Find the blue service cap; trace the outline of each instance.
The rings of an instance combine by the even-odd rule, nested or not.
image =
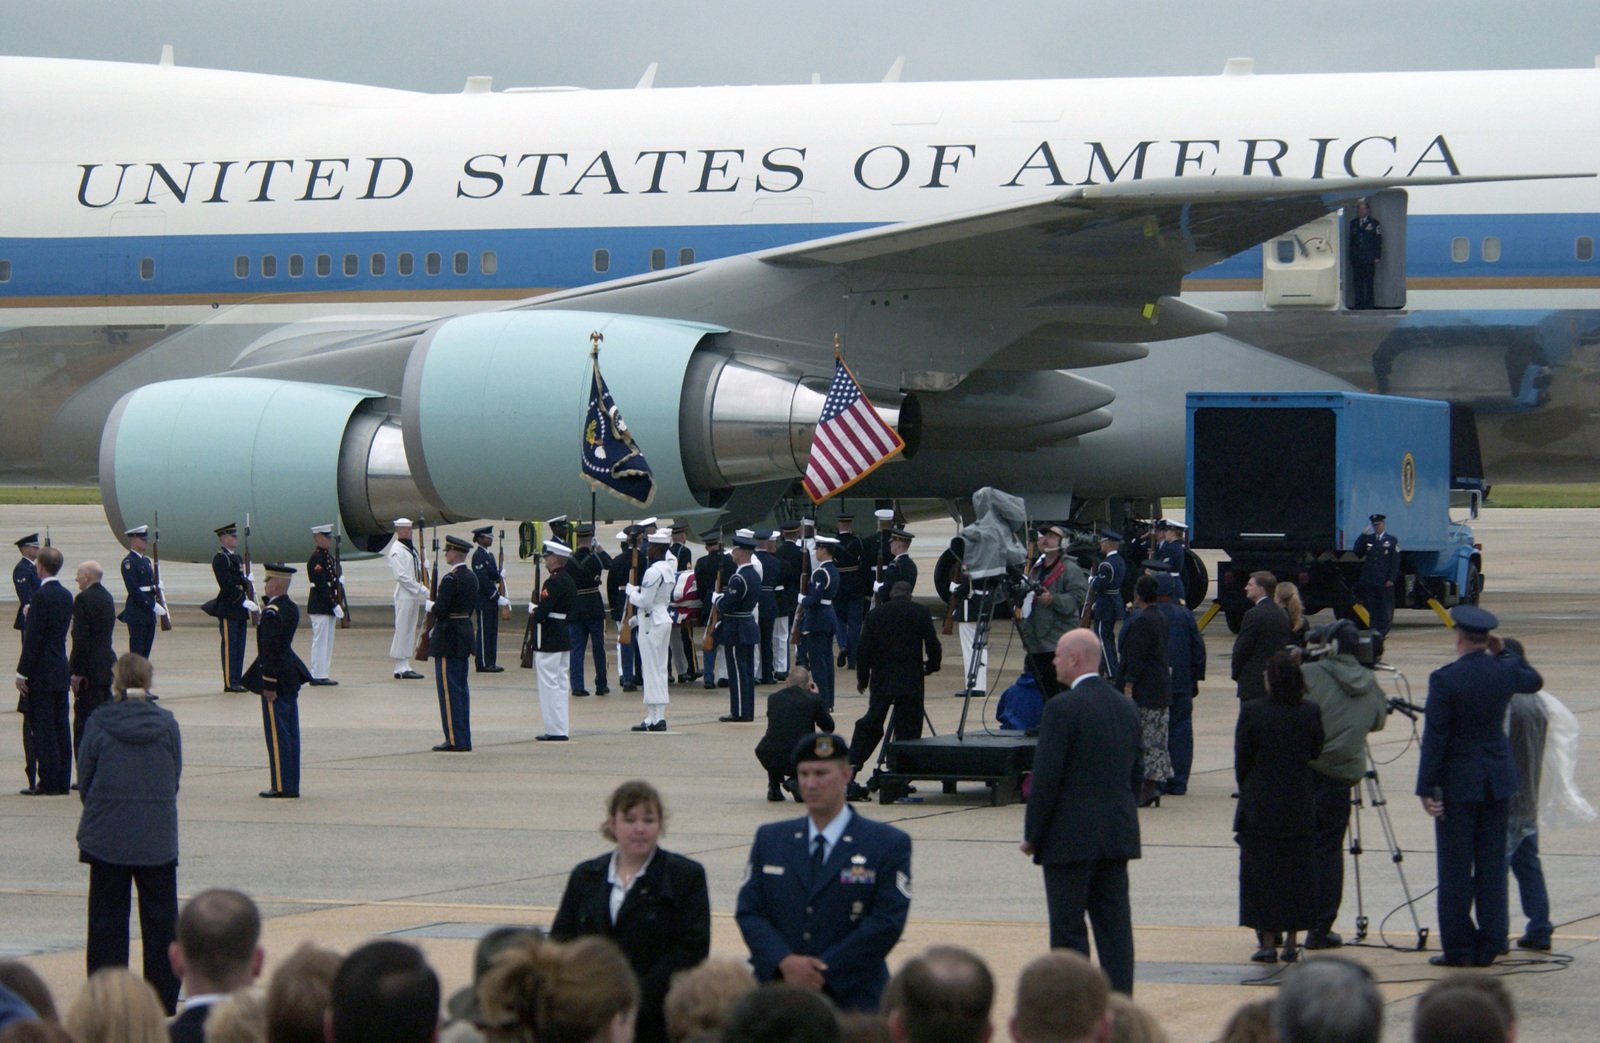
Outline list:
[[[793,759],[796,764],[809,761],[844,761],[848,759],[849,744],[836,734],[830,733],[813,733],[802,738],[794,748]]]
[[[1451,617],[1455,628],[1468,632],[1486,634],[1496,628],[1499,624],[1497,617],[1488,611],[1473,605],[1459,605],[1451,610]]]
[[[40,544],[39,534],[35,533],[23,537],[14,542],[18,548],[33,547],[38,547]]]
[[[770,529],[762,529],[753,531],[753,538],[759,542],[765,542],[773,540],[777,537],[777,531]]]
[[[473,545],[467,540],[459,536],[452,534],[447,534],[445,542],[446,549],[453,549],[465,552],[470,552]]]
[[[755,540],[753,534],[747,534],[747,530],[741,530],[734,535],[732,542],[734,547],[754,550],[755,544]]]
[[[473,538],[482,537],[492,537],[493,533],[493,525],[487,525],[471,530]]]
[[[1122,534],[1116,530],[1108,528],[1100,528],[1099,533],[1100,539],[1115,542],[1122,542],[1123,538]]]
[[[1374,523],[1381,522],[1386,520],[1386,515],[1381,513],[1376,513],[1369,515],[1369,522]]]

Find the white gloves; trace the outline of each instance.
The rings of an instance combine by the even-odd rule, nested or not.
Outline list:
[[[511,604],[508,597],[503,596],[499,596],[497,600],[499,608],[509,608]]]
[[[165,606],[159,603],[156,603],[152,606],[153,610],[158,617],[164,617],[168,616],[168,611]]]
[[[334,604],[332,614],[335,619],[342,619],[345,614],[341,606]]]
[[[536,611],[536,603],[530,601],[527,606],[527,609],[530,615]]]
[[[433,600],[429,599],[424,602],[424,613],[432,612],[435,604]]]
[[[953,582],[948,584],[949,593],[953,594],[957,592],[961,584]]]
[[[873,585],[873,589],[874,593],[879,592],[882,588],[884,584],[880,581],[875,581]]]
[[[641,589],[639,586],[632,584],[626,584],[624,590],[625,594],[631,598],[639,595]]]
[[[242,606],[247,612],[254,613],[259,611],[259,607],[256,602],[246,599],[242,602]]]
[[[253,571],[246,574],[245,579],[247,584],[254,585],[256,582],[256,577]]]

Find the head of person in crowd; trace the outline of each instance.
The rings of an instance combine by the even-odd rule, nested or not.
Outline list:
[[[1273,654],[1268,661],[1265,672],[1269,698],[1275,702],[1293,705],[1302,701],[1305,691],[1305,684],[1297,649],[1283,649]]]
[[[911,597],[912,587],[910,583],[903,580],[900,580],[895,582],[890,586],[888,596],[890,600],[907,600]]]
[[[815,685],[808,667],[797,665],[791,666],[786,682],[786,686],[804,691],[816,691]]]
[[[211,1007],[205,1021],[205,1043],[265,1043],[267,1036],[267,1025],[264,1001],[255,989],[240,989]]]
[[[767,984],[743,996],[734,1007],[722,1032],[721,1043],[840,1043],[841,1033],[837,1015],[832,1005],[818,993],[793,984],[779,981]]]
[[[887,1019],[882,1013],[863,1011],[841,1011],[836,1014],[839,1025],[841,1043],[893,1043]]]
[[[440,986],[436,974],[416,947],[388,939],[371,942],[351,952],[342,962],[332,984],[325,1030],[327,1043],[431,1043],[437,1036],[440,1002]]]
[[[967,949],[954,946],[936,946],[909,960],[890,981],[881,1002],[881,1010],[887,1017],[892,1043],[987,1043],[994,1031],[990,1019],[995,989],[993,975],[982,959]]]
[[[1011,1037],[1018,1043],[1106,1043],[1111,1030],[1112,1016],[1108,1006],[1110,991],[1109,982],[1101,970],[1075,951],[1055,950],[1032,961],[1023,970],[1017,982],[1014,1009],[1009,1025]]]
[[[1246,581],[1245,590],[1246,597],[1253,603],[1257,603],[1263,598],[1270,598],[1274,596],[1277,584],[1277,580],[1273,573],[1264,570],[1251,573]]]
[[[259,910],[248,896],[235,890],[211,889],[196,895],[185,905],[178,918],[175,940],[168,951],[173,971],[183,983],[185,996],[193,996],[232,992],[253,984],[260,972],[264,956],[259,944],[261,925]]]
[[[1272,1026],[1278,1043],[1377,1043],[1381,1035],[1383,1020],[1383,1001],[1371,974],[1363,965],[1343,957],[1328,956],[1301,962],[1289,971],[1273,1003]]]
[[[1135,579],[1134,588],[1135,604],[1142,608],[1156,603],[1159,595],[1159,583],[1154,576],[1147,574],[1142,574]]]
[[[35,563],[39,575],[46,578],[58,575],[64,563],[64,558],[60,550],[54,547],[44,547],[39,550]]]
[[[648,781],[634,779],[620,784],[608,797],[605,817],[599,829],[604,838],[617,844],[619,853],[641,861],[653,854],[665,829],[665,810],[659,791]]]
[[[1038,530],[1037,539],[1037,547],[1041,553],[1052,556],[1060,552],[1065,538],[1065,531],[1058,525],[1047,525]]]
[[[1454,630],[1456,652],[1460,655],[1483,650],[1489,645],[1491,634],[1498,625],[1498,619],[1490,612],[1472,605],[1458,605],[1450,611]]]
[[[639,985],[630,964],[614,943],[600,936],[588,936],[566,943],[535,938],[501,951],[479,985],[479,996],[488,1024],[502,1031],[501,1038],[517,1039],[526,1043],[631,1043],[640,999]]]
[[[58,1022],[59,1018],[52,994],[43,979],[29,966],[19,960],[0,960],[0,986],[8,989],[31,1007],[39,1019],[48,1022]]]
[[[1527,660],[1524,644],[1519,639],[1512,637],[1503,637],[1502,644],[1504,650],[1512,653],[1526,662]]]
[[[268,1039],[273,1043],[322,1043],[333,981],[341,962],[341,957],[333,951],[302,942],[276,969],[272,975],[265,994],[265,1022]]]
[[[1426,991],[1418,1001],[1412,1020],[1412,1043],[1507,1043],[1512,1040],[1511,1029],[1497,1005],[1486,995],[1476,990],[1459,987],[1440,989],[1435,986]]]
[[[38,534],[33,534],[15,541],[15,545],[24,559],[31,561],[37,561],[42,546],[38,538]]]
[[[848,744],[837,734],[817,733],[803,737],[796,746],[793,757],[796,768],[796,779],[802,800],[814,822],[821,828],[831,822],[844,806],[848,784],[853,778],[853,771],[848,760]]]
[[[64,1023],[65,1028],[78,1043],[168,1043],[165,1011],[154,989],[140,977],[121,967],[104,967],[89,977],[68,1010]]]
[[[101,582],[103,578],[103,568],[96,562],[91,560],[81,563],[77,568],[75,574],[75,581],[79,590],[84,591],[90,587]]]
[[[1517,1021],[1514,1000],[1501,977],[1477,973],[1457,972],[1443,977],[1431,985],[1420,998],[1413,1021],[1415,1038],[1424,1039],[1420,1032],[1425,1012],[1430,1040],[1463,1039],[1470,1043],[1474,1040],[1515,1041]],[[1483,1033],[1469,1037],[1449,1035],[1452,1022],[1457,1016],[1484,1025]],[[1456,999],[1457,992],[1473,993],[1494,1007],[1496,1018],[1489,1018],[1475,1002]],[[1503,1034],[1493,1035],[1496,1025],[1504,1025]]]
[[[136,697],[147,697],[153,680],[153,668],[148,659],[136,653],[129,652],[120,655],[114,665],[112,687],[113,695],[118,698]]]
[[[1109,1043],[1167,1043],[1168,1037],[1154,1016],[1146,1009],[1140,1006],[1131,998],[1121,993],[1112,993],[1108,1001],[1112,1021]]]
[[[474,951],[472,982],[451,995],[446,1004],[449,1020],[473,1025],[483,1030],[487,1025],[477,987],[493,965],[494,957],[505,950],[545,936],[539,928],[512,926],[494,927],[479,939]]]
[[[1274,600],[1284,611],[1288,617],[1291,631],[1299,631],[1303,618],[1303,606],[1298,586],[1290,581],[1276,583],[1273,593]]]
[[[1223,1031],[1220,1043],[1274,1043],[1272,1024],[1273,1001],[1269,998],[1242,1005],[1234,1010]]]
[[[1098,672],[1101,653],[1099,641],[1092,631],[1082,628],[1067,631],[1058,641],[1053,662],[1058,681],[1064,686],[1070,685],[1078,678],[1087,674]]]
[[[56,1022],[31,1018],[13,1021],[0,1030],[0,1043],[80,1043],[66,1029]]]
[[[716,1039],[736,1003],[747,993],[756,989],[758,984],[745,960],[726,957],[711,957],[695,967],[675,973],[665,999],[664,1012],[670,1043],[685,1043],[698,1039]]]

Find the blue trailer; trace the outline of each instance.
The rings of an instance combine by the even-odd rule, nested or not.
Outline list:
[[[1482,587],[1482,557],[1469,526],[1450,517],[1453,489],[1470,503],[1472,517],[1483,486],[1477,470],[1475,428],[1446,402],[1346,392],[1191,392],[1187,397],[1188,468],[1187,489],[1191,547],[1223,550],[1230,559],[1219,567],[1216,602],[1235,631],[1248,604],[1242,589],[1250,572],[1263,569],[1297,583],[1307,615],[1329,606],[1342,617],[1361,619],[1354,590],[1361,563],[1353,549],[1371,514],[1382,513],[1401,550],[1401,577],[1396,586],[1395,606],[1442,609],[1460,602],[1475,603]]]

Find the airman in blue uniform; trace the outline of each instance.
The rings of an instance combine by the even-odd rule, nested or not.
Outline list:
[[[1355,309],[1370,309],[1375,307],[1374,281],[1376,262],[1382,258],[1382,241],[1381,224],[1371,216],[1368,203],[1364,199],[1357,205],[1357,216],[1348,223],[1348,244],[1353,287],[1351,307]]]
[[[1357,584],[1357,594],[1369,614],[1369,626],[1376,644],[1375,649],[1381,649],[1381,642],[1392,624],[1396,586],[1400,573],[1400,553],[1397,538],[1386,531],[1386,515],[1376,512],[1369,517],[1370,527],[1356,538],[1353,550],[1362,559]]]
[[[34,533],[17,540],[15,544],[22,555],[13,570],[13,581],[19,605],[13,628],[21,632],[24,628],[24,618],[33,594],[37,591],[41,583],[35,563],[40,547],[39,535]]]
[[[1125,614],[1122,590],[1126,574],[1126,565],[1120,553],[1122,536],[1120,532],[1108,528],[1099,530],[1102,559],[1090,580],[1091,609],[1093,628],[1102,645],[1106,670],[1110,676],[1117,676],[1116,626]]]
[[[805,655],[824,708],[831,712],[834,707],[835,663],[833,656],[833,644],[839,625],[835,606],[841,583],[838,568],[832,557],[839,544],[838,539],[819,535],[815,541],[816,564],[809,578],[806,591],[801,601],[803,639]]]
[[[149,658],[159,617],[166,614],[167,609],[157,601],[153,562],[145,554],[148,536],[148,526],[142,525],[125,531],[129,549],[121,564],[121,572],[126,591],[124,607],[118,618],[126,624],[129,632],[129,651]]]
[[[718,719],[724,722],[750,722],[754,720],[755,647],[761,635],[755,616],[760,596],[760,578],[752,562],[755,541],[751,530],[741,529],[734,536],[732,552],[735,570],[721,594],[714,599],[718,615],[718,640],[728,651],[731,662],[729,671],[730,713]]]

